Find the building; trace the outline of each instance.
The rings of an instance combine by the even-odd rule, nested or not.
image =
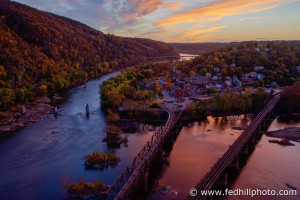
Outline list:
[[[217,73],[217,79],[218,81],[222,81],[222,74],[221,73]]]
[[[228,87],[232,87],[232,83],[231,82],[227,80],[228,81],[224,81],[225,86]]]
[[[259,73],[257,76],[258,81],[259,80],[263,80],[265,77],[263,73]]]
[[[300,66],[298,66],[296,67],[298,74],[300,74]]]
[[[174,94],[174,97],[177,98],[186,97],[187,95],[186,91],[185,90],[177,89],[176,90]]]
[[[207,73],[204,75],[208,78],[211,78],[212,77],[211,73]]]
[[[258,72],[264,70],[264,66],[256,66],[255,65],[254,70]]]
[[[257,72],[250,72],[250,77],[254,79],[257,78]]]
[[[213,68],[213,69],[215,73],[216,73],[220,72],[220,68],[216,67]]]
[[[251,84],[253,84],[253,80],[246,76],[243,76],[241,79],[242,83],[246,85]]]
[[[196,80],[192,80],[191,83],[191,84],[196,85],[203,85],[209,83],[209,78],[205,76],[198,76]]]

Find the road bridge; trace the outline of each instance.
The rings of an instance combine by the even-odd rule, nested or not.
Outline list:
[[[175,59],[190,58],[194,58],[198,56],[199,55],[181,55],[177,56],[165,56],[149,57],[146,59],[150,60],[154,60],[169,59]]]

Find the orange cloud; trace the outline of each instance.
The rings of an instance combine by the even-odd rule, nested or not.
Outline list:
[[[198,35],[205,33],[210,33],[215,32],[220,29],[227,27],[225,26],[213,26],[207,29],[195,30],[193,30],[183,34],[182,36],[184,37],[188,37]]]
[[[172,2],[174,3],[163,4],[161,7],[161,8],[166,9],[170,9],[170,10],[178,8],[182,5],[182,2]]]
[[[210,3],[204,6],[194,8],[180,12],[176,13],[172,16],[162,19],[157,22],[157,25],[162,26],[167,26],[181,23],[194,22],[212,21],[216,21],[223,18],[223,17],[228,16],[244,14],[257,12],[274,8],[284,3],[292,2],[288,0],[289,1],[279,0],[221,0],[221,1]]]

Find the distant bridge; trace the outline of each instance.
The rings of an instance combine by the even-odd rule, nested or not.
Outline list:
[[[248,143],[255,143],[255,134],[256,132],[260,133],[262,125],[265,125],[266,120],[272,115],[273,110],[275,106],[278,102],[280,98],[280,94],[277,94],[271,98],[268,103],[245,130],[229,148],[219,160],[215,163],[211,169],[201,180],[196,186],[195,188],[197,191],[197,195],[193,196],[189,196],[185,199],[190,200],[203,200],[210,196],[206,195],[201,195],[201,191],[208,191],[215,188],[217,184],[222,184],[227,186],[227,172],[229,168],[234,167],[239,168],[239,155],[242,153],[248,153]]]
[[[157,158],[162,157],[163,153],[162,147],[164,146],[167,141],[171,139],[174,143],[174,135],[179,132],[175,126],[182,114],[184,110],[184,109],[178,111],[174,111],[168,110],[169,116],[168,120],[165,126],[161,126],[155,133],[134,159],[131,167],[127,167],[119,177],[113,184],[105,194],[105,199],[109,199],[118,200],[128,199],[140,185],[142,182],[147,183],[149,169],[154,162]]]
[[[164,56],[150,57],[146,58],[149,60],[153,60],[151,59],[155,60],[170,59],[175,59],[190,58],[194,58],[198,56],[199,55],[182,55],[184,56],[178,55],[180,56]]]

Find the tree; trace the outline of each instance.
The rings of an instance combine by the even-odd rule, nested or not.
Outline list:
[[[107,109],[107,113],[106,120],[108,122],[113,122],[111,123],[118,122],[120,119],[119,114],[118,113],[114,113],[109,109]]]
[[[152,69],[149,69],[141,72],[144,74],[145,78],[152,78],[153,73]]]
[[[7,88],[0,88],[0,108],[6,108],[11,105],[15,104],[16,99],[15,92],[14,93],[13,89]]]
[[[199,74],[203,76],[204,75],[207,73],[207,69],[206,68],[202,68],[199,72]]]
[[[254,112],[258,112],[265,106],[268,101],[269,97],[269,95],[265,90],[265,89],[266,88],[258,87],[256,91],[252,96],[252,109]]]
[[[209,95],[215,94],[218,93],[217,88],[216,87],[212,87],[208,89],[207,92]]]
[[[189,77],[194,76],[195,76],[195,72],[194,71],[190,71],[189,73]]]
[[[106,94],[107,100],[112,102],[114,108],[119,107],[123,101],[125,97],[124,96],[123,94],[120,94],[116,91],[110,91]]]
[[[122,131],[118,126],[114,125],[109,125],[107,132],[107,133],[112,135],[121,133]]]
[[[153,108],[160,108],[158,101],[155,100],[151,102],[150,106]]]
[[[37,91],[38,95],[43,96],[45,96],[47,93],[47,85],[40,85],[39,87],[38,85]]]

